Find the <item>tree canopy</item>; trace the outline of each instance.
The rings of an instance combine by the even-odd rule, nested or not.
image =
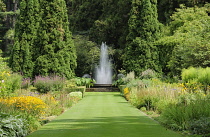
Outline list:
[[[48,75],[55,74],[64,76],[68,78],[72,77],[74,74],[74,70],[76,66],[76,56],[74,44],[72,40],[72,35],[69,29],[69,25],[66,7],[65,1],[63,0],[44,1],[34,0],[22,0],[20,4],[20,13],[17,24],[15,28],[15,43],[12,52],[10,61],[10,65],[13,71],[22,73],[25,77],[31,77],[37,75]]]
[[[132,3],[132,8],[130,14],[130,18],[128,23],[129,27],[129,32],[127,38],[127,42],[125,50],[124,61],[124,67],[129,73],[129,71],[133,71],[138,75],[143,71],[148,69],[152,69],[159,72],[157,47],[152,43],[159,38],[160,32],[160,24],[157,18],[157,1],[155,0],[145,0],[139,1],[133,0]]]
[[[209,23],[210,7],[206,0],[116,0],[20,0],[0,0],[0,45],[4,56],[10,56],[10,66],[15,72],[19,72],[26,77],[32,77],[36,75],[45,75],[58,74],[69,78],[75,75],[75,71],[77,76],[81,76],[86,73],[93,73],[94,67],[98,58],[98,50],[99,46],[102,42],[106,42],[112,50],[113,66],[114,71],[123,69],[127,72],[134,71],[139,76],[143,70],[151,69],[162,74],[171,76],[180,75],[181,69],[192,66],[209,67]]]
[[[187,68],[191,66],[196,67],[207,67],[210,65],[209,62],[210,43],[209,42],[210,35],[209,24],[210,18],[208,15],[208,7],[187,7],[182,5],[181,8],[176,11],[171,17],[171,21],[168,28],[170,32],[159,40],[155,42],[159,48],[160,58],[161,65],[165,73],[169,73],[171,75],[180,75],[182,69]]]

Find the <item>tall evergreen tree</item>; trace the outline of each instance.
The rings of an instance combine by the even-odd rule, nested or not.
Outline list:
[[[46,75],[55,74],[64,76],[69,78],[74,74],[74,70],[76,66],[76,58],[74,45],[71,37],[71,33],[69,30],[69,25],[66,7],[66,4],[64,0],[22,0],[20,4],[20,16],[18,17],[18,21],[15,28],[15,44],[14,44],[10,60],[10,65],[13,71],[17,72],[21,72],[25,77],[31,77],[37,75]]]
[[[72,77],[74,74],[74,70],[76,67],[76,51],[73,43],[72,36],[72,35],[69,29],[69,25],[67,13],[66,4],[64,0],[43,0],[45,1],[40,1],[42,18],[40,25],[38,37],[38,44],[34,53],[37,57],[36,61],[35,62],[35,75],[45,75],[56,74],[64,76],[68,78]]]
[[[158,20],[157,19],[157,1],[155,0],[133,0],[132,2],[132,6],[130,14],[130,18],[128,22],[129,28],[129,33],[127,37],[127,41],[125,51],[123,64],[125,69],[129,72],[129,71],[133,71],[138,75],[143,71],[147,69],[152,69],[156,71],[159,71],[158,62],[158,53],[157,49],[154,45],[153,42],[158,39],[160,30],[160,24]]]
[[[37,35],[37,30],[39,29],[40,13],[40,8],[39,1],[37,0],[22,0],[20,4],[20,14],[18,18],[18,20],[15,27],[15,43],[12,50],[10,61],[10,65],[13,71],[22,73],[25,77],[31,77],[33,74],[33,69],[34,65],[32,56],[33,54],[33,46],[36,45]]]

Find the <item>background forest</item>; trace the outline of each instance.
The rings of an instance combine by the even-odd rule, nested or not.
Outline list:
[[[0,29],[1,49],[3,52],[3,56],[12,58],[10,65],[15,72],[20,72],[27,77],[33,76],[39,74],[46,75],[49,73],[58,73],[71,78],[74,74],[74,69],[77,76],[81,76],[86,73],[92,73],[99,57],[99,46],[102,42],[106,42],[111,48],[110,54],[113,61],[113,68],[116,74],[122,68],[126,72],[134,71],[137,76],[143,71],[148,69],[152,69],[161,74],[169,76],[180,76],[181,70],[190,66],[196,67],[200,66],[205,67],[210,66],[209,46],[210,10],[209,5],[206,4],[208,0],[144,0],[99,0],[65,0],[66,4],[66,8],[61,9],[42,7],[42,3],[37,0],[0,0],[0,10],[1,24]],[[54,44],[49,44],[51,40],[40,36],[48,35],[46,30],[52,20],[44,22],[45,14],[56,12],[56,10],[67,10],[68,15],[55,15],[54,20],[58,24],[50,27],[57,28],[58,31],[50,35],[62,35],[63,32],[59,30],[59,16],[69,20],[63,20],[64,24],[60,23],[66,27],[60,29],[66,29],[70,28],[69,37],[73,34],[74,47],[76,51],[72,50],[67,56],[72,63],[67,65],[72,67],[71,69],[64,68],[61,69],[59,64],[65,63],[54,59],[62,54],[53,54],[61,49],[49,49]],[[27,45],[23,42],[27,42],[28,45],[35,45],[34,51],[30,51],[25,58],[29,61],[18,61],[12,49],[14,45],[20,44]],[[56,65],[45,62],[46,55],[49,60],[58,63]],[[38,49],[44,49],[48,40],[48,48],[40,53]],[[29,7],[24,8],[24,2]],[[71,40],[65,41],[71,45]],[[56,69],[52,70],[50,68],[52,65]],[[59,37],[56,41],[61,45],[59,39]],[[66,51],[71,49],[64,49],[61,53]],[[67,69],[68,73],[63,71]],[[53,5],[53,1],[50,3]]]

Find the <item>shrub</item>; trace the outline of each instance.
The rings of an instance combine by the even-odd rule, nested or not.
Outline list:
[[[2,96],[5,97],[3,96],[8,96],[9,94],[9,92],[7,90],[7,86],[5,82],[8,78],[10,76],[10,72],[5,71],[1,71],[0,74],[0,88],[1,86],[0,90],[1,92],[0,93],[0,97]]]
[[[187,69],[183,69],[182,72],[182,74],[181,74],[183,82],[186,83],[187,83],[193,80],[197,80],[198,78],[199,68],[195,68],[191,67]]]
[[[31,79],[29,78],[25,78],[22,80],[21,87],[22,89],[26,89],[30,87],[29,86],[31,85]]]
[[[122,79],[124,78],[120,78],[116,80],[112,83],[112,85],[117,86],[126,84],[126,82]]]
[[[58,100],[54,98],[56,97],[53,97],[53,96],[49,94],[42,95],[41,99],[45,101],[45,102],[48,106],[46,113],[48,113],[45,115],[49,116],[54,115],[59,115],[64,111],[64,107],[65,107],[62,103],[61,105],[61,101],[63,103],[62,101],[65,101],[63,100]]]
[[[175,130],[189,130],[189,127],[191,131],[191,129],[193,124],[191,123],[193,119],[194,121],[199,120],[203,117],[210,117],[210,109],[209,99],[205,98],[206,99],[201,99],[199,96],[196,101],[184,105],[182,104],[171,104],[166,107],[162,113],[159,120],[162,123],[168,127]]]
[[[141,78],[144,79],[149,79],[157,77],[157,76],[156,72],[151,69],[148,69],[144,71],[141,73]]]
[[[41,125],[41,123],[40,118],[35,117],[27,113],[20,113],[20,116],[24,119],[26,120],[26,124],[28,124],[28,132],[30,133],[36,131]]]
[[[27,113],[32,115],[36,117],[38,117],[45,114],[45,110],[47,107],[47,105],[40,99],[36,97],[28,96],[24,96],[20,97],[13,97],[2,99],[1,97],[0,102],[6,106],[13,106],[17,109],[23,112],[27,112]]]
[[[18,74],[14,73],[15,74],[11,74],[7,79],[6,81],[5,79],[6,88],[7,92],[12,93],[14,93],[14,91],[21,88],[22,78],[22,76]]]
[[[192,92],[193,90],[194,89],[196,85],[200,85],[199,89],[200,88],[203,89],[207,95],[207,93],[210,83],[210,69],[209,67],[205,68],[196,68],[190,67],[192,68],[184,69],[183,68],[182,75],[182,79],[185,84],[188,83],[188,85],[191,85],[186,87],[189,88],[190,88]]]
[[[38,92],[42,93],[46,93],[50,91],[59,91],[63,90],[63,89],[65,85],[65,79],[61,77],[57,76],[51,76],[53,77],[48,76],[44,77],[40,76],[36,76],[34,81],[34,85],[36,88]]]
[[[0,72],[0,87],[1,87],[0,89],[1,93],[0,91],[0,96],[10,96],[13,92],[14,94],[14,91],[21,88],[21,84],[22,76],[17,74],[10,74],[10,72],[4,71],[2,72]]]
[[[195,134],[202,135],[205,137],[210,136],[210,117],[201,117],[201,118],[197,120],[193,120],[189,122],[189,124],[188,128],[191,134]]]
[[[10,71],[9,66],[8,68],[6,61],[7,63],[7,58],[5,58],[1,57],[1,55],[2,51],[0,49],[0,72],[7,71],[5,72],[9,72]]]
[[[25,136],[27,135],[29,131],[28,130],[29,125],[28,125],[27,121],[20,116],[14,116],[6,114],[0,113],[0,133],[1,137],[20,137]]]
[[[164,83],[160,81],[157,79],[146,79],[140,80],[136,79],[131,81],[126,85],[129,86],[129,87],[131,95],[130,96],[130,100],[131,104],[132,104],[138,108],[144,107],[148,109],[146,110],[153,110],[159,112],[157,113],[161,113],[165,106],[169,104],[167,103],[175,102],[175,99],[178,95],[178,93],[180,89],[177,85],[178,84],[172,84]]]
[[[207,95],[207,91],[210,89],[208,89],[210,85],[210,68],[208,67],[204,69],[201,69],[200,73],[199,71],[198,82],[201,83],[203,85],[203,89]]]
[[[126,77],[122,78],[125,83],[129,83],[128,82],[135,79],[135,75],[134,71],[131,72],[126,75]]]
[[[123,92],[124,90],[123,94],[126,99],[126,100],[130,100],[130,92],[128,87],[124,88]]]
[[[75,98],[79,100],[82,99],[82,93],[80,92],[73,92],[69,93],[69,95],[70,97],[75,99]]]
[[[90,86],[91,86],[95,85],[93,84],[97,82],[96,81],[90,78],[83,78],[78,77],[74,78],[74,79],[77,86],[87,86],[85,87],[90,88]]]

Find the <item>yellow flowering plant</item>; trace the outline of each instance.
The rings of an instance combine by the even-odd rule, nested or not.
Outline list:
[[[15,108],[24,112],[26,112],[33,115],[39,117],[37,116],[41,116],[45,114],[45,111],[47,107],[48,107],[46,103],[45,103],[40,99],[36,97],[28,96],[21,96],[19,97],[13,97],[3,98],[5,99],[1,98],[0,97],[0,102],[6,105],[10,106],[14,106]]]
[[[128,94],[129,92],[129,90],[127,86],[125,89],[124,87],[124,95]]]
[[[124,95],[127,101],[128,100],[130,99],[130,94],[129,89],[127,86],[125,89],[124,87]]]

